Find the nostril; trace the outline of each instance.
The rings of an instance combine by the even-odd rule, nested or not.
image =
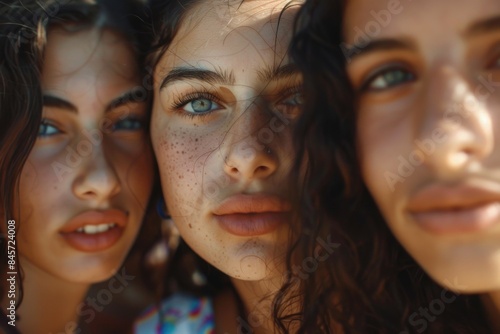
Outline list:
[[[269,168],[270,167],[264,166],[260,166],[256,168],[255,171],[256,174],[264,173],[268,172]]]

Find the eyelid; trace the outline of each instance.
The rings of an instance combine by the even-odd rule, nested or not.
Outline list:
[[[281,102],[292,95],[299,93],[303,93],[303,84],[301,83],[287,88],[279,93],[279,101]]]
[[[65,132],[61,130],[61,126],[57,124],[58,123],[47,118],[42,118],[40,123],[39,128],[40,130],[40,126],[47,125],[54,127],[58,132],[53,134],[45,135],[43,135],[37,134],[37,137],[41,137],[43,138],[50,137],[55,135],[62,134]]]
[[[202,89],[200,90],[194,91],[187,93],[181,94],[177,97],[175,97],[171,105],[170,109],[176,113],[184,117],[196,118],[200,119],[203,117],[207,117],[211,115],[217,111],[225,108],[225,103],[223,103],[221,98],[215,93],[209,90]],[[212,101],[221,107],[204,113],[194,113],[188,112],[183,109],[187,104],[194,101],[199,99],[207,99]]]
[[[390,71],[400,70],[412,73],[414,72],[409,69],[409,67],[407,64],[402,62],[395,62],[391,63],[386,63],[377,67],[369,72],[368,74],[363,76],[365,78],[361,82],[359,90],[360,92],[374,90],[369,87],[374,81],[378,77]]]

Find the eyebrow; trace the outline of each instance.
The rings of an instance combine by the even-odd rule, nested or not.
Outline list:
[[[128,103],[132,103],[136,102],[138,103],[145,102],[147,97],[147,96],[142,93],[136,95],[136,92],[140,92],[140,88],[135,88],[127,92],[112,100],[107,106],[105,112],[106,113],[114,109],[124,105]]]
[[[277,67],[270,67],[262,71],[259,71],[258,74],[261,80],[269,82],[270,81],[275,81],[288,78],[302,73],[295,64],[291,63]]]
[[[76,113],[78,112],[78,108],[74,104],[59,97],[54,96],[49,94],[43,94],[43,106],[56,108]],[[136,100],[135,93],[135,89],[134,89],[127,92],[112,100],[106,107],[105,112],[106,113],[114,109],[131,102],[143,102],[144,99],[140,100]]]
[[[219,69],[214,71],[210,70],[199,69],[190,67],[178,67],[171,70],[165,78],[161,82],[160,90],[173,82],[177,81],[192,80],[192,79],[206,82],[212,84],[226,84],[233,85],[235,81],[234,79],[234,75],[231,71],[230,73],[219,70]]]
[[[51,95],[44,94],[43,97],[43,106],[47,107],[51,107],[65,110],[77,113],[77,108],[71,103],[61,98]]]
[[[500,31],[500,16],[496,16],[473,24],[466,30],[465,35],[467,37],[473,37],[484,33],[496,31]]]
[[[347,55],[351,55],[350,56],[351,61],[361,56],[366,56],[367,54],[384,51],[407,50],[415,50],[415,46],[410,41],[406,40],[387,38],[384,39],[372,40],[365,45],[355,45],[347,50]]]

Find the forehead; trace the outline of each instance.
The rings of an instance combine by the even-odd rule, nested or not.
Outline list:
[[[364,33],[372,39],[404,36],[408,38],[422,38],[438,40],[446,39],[452,34],[460,34],[464,32],[473,24],[500,14],[500,1],[496,0],[420,0],[416,1],[396,0],[349,0],[344,17],[344,36],[347,41],[353,41]]]
[[[75,32],[69,32],[61,28],[56,27],[49,30],[44,58],[44,63],[42,73],[43,84],[46,89],[59,85],[63,81],[78,77],[84,77],[97,83],[102,83],[112,81],[126,81],[135,79],[137,75],[137,64],[135,54],[131,46],[121,35],[110,30],[93,28]]]
[[[300,2],[259,0],[241,1],[203,1],[187,13],[176,36],[163,59],[163,66],[170,68],[177,66],[190,66],[203,67],[208,66],[213,67],[217,66],[226,68],[237,67],[245,63],[245,67],[259,66],[265,63],[281,63],[286,54],[291,37],[293,24]],[[290,7],[286,6],[291,3]]]

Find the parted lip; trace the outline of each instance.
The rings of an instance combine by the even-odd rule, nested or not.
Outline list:
[[[115,223],[117,227],[122,228],[126,226],[128,220],[128,216],[126,212],[122,210],[116,209],[108,209],[106,210],[91,210],[83,212],[77,215],[68,221],[60,231],[60,233],[69,233],[76,232],[77,229],[81,228],[86,225],[98,225],[102,224]]]
[[[434,184],[425,187],[415,193],[408,202],[407,209],[410,213],[419,213],[437,211],[455,211],[464,210],[480,206],[488,203],[500,201],[500,184],[488,181],[489,182],[471,182],[454,185]]]
[[[238,194],[229,197],[224,200],[213,210],[213,214],[218,216],[223,215],[256,213],[275,212],[285,212],[290,211],[291,207],[290,203],[279,197],[274,195],[262,194]]]

